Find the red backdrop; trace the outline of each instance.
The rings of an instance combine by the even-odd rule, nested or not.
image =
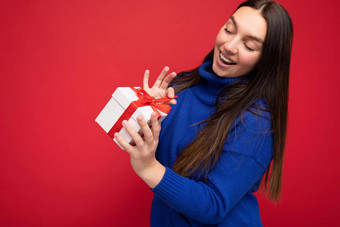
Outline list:
[[[151,78],[155,79],[163,66],[168,65],[176,72],[192,68],[200,63],[207,52],[213,47],[216,33],[241,1],[150,1],[69,0],[51,1],[2,1],[0,3],[0,73],[0,128],[0,226],[149,226],[149,216],[152,194],[146,185],[131,170],[128,155],[115,144],[94,121],[96,117],[106,103],[117,86],[141,86],[143,72],[147,68],[151,70]],[[334,226],[338,222],[339,185],[337,180],[339,156],[338,142],[340,123],[338,115],[339,93],[338,85],[340,81],[338,65],[339,44],[337,27],[340,21],[335,12],[340,10],[338,0],[316,1],[281,0],[281,2],[290,13],[295,27],[290,86],[289,113],[289,126],[284,175],[284,184],[281,204],[273,205],[258,194],[264,226]]]

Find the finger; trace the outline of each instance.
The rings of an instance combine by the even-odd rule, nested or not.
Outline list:
[[[177,100],[173,99],[163,104],[171,105],[169,104],[173,105],[176,105],[177,104]]]
[[[157,115],[154,111],[151,115],[151,123],[153,135],[154,140],[158,142],[160,130],[161,130],[161,126],[159,122],[158,123]]]
[[[114,137],[118,143],[122,146],[125,151],[127,151],[131,156],[131,152],[132,153],[134,149],[133,148],[119,133],[115,133],[114,136]]]
[[[144,91],[145,89],[149,89],[149,79],[150,71],[148,70],[146,70],[144,74],[143,81],[143,87]]]
[[[167,96],[170,98],[174,98],[174,93],[175,95],[174,89],[175,88],[171,87],[167,89]]]
[[[167,88],[172,80],[176,77],[177,74],[174,72],[171,73],[165,77],[160,86],[160,88],[167,89]]]
[[[144,137],[145,142],[149,144],[153,141],[153,134],[149,126],[142,116],[138,116],[137,119],[138,122],[141,127]]]
[[[173,105],[177,104],[177,102],[174,98],[175,91],[174,92],[174,88],[170,87],[171,88],[168,88],[166,92],[167,96],[167,97],[172,98],[173,98],[173,99],[168,102],[169,104],[173,104]]]
[[[128,121],[124,120],[122,123],[123,126],[129,134],[135,143],[138,148],[142,147],[144,144],[144,142],[142,138],[136,130],[130,125]]]
[[[154,85],[154,86],[159,87],[160,87],[161,84],[164,78],[168,72],[169,71],[169,67],[167,66],[165,66],[160,74],[157,79]]]

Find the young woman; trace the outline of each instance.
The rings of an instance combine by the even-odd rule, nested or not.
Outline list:
[[[155,194],[151,214],[151,226],[262,226],[257,198],[252,194],[258,190],[262,179],[265,191],[270,199],[275,201],[280,197],[281,185],[281,175],[287,123],[288,82],[293,28],[291,20],[285,9],[277,3],[267,0],[250,0],[241,4],[217,34],[215,46],[205,59],[202,65],[191,71],[178,74],[169,72],[169,68],[165,67],[152,87],[148,86],[149,71],[145,71],[143,88],[154,97],[174,97],[174,92],[178,96],[177,100],[172,100],[169,104],[175,104],[167,117],[162,123],[162,131],[154,113],[151,118],[152,125],[151,129],[141,116],[137,118],[144,134],[144,139],[124,120],[123,125],[133,138],[136,146],[129,145],[119,134],[114,134],[117,140],[129,154],[132,168],[150,187]]]

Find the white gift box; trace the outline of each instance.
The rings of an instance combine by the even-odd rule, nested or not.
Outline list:
[[[100,113],[95,120],[104,130],[108,134],[118,120],[132,102],[139,100],[136,92],[129,87],[118,87],[113,94],[112,97]],[[151,106],[143,106],[137,108],[130,118],[124,120],[128,120],[129,124],[142,136],[142,131],[137,121],[137,116],[142,115],[146,122],[151,125],[150,117],[153,112],[155,112]],[[132,144],[133,141],[129,134],[126,130],[122,125],[116,125],[120,128],[119,133],[128,143]],[[161,116],[158,121],[162,122],[167,115],[167,114],[157,110]],[[113,138],[114,141],[123,149],[117,141]],[[138,87],[135,88],[138,89]]]

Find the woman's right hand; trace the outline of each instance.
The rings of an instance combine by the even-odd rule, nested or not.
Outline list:
[[[149,86],[149,79],[150,71],[148,70],[145,71],[143,81],[143,88],[147,93],[156,98],[161,98],[166,97],[173,98],[172,100],[167,103],[168,104],[176,104],[177,102],[174,98],[174,94],[175,94],[174,90],[172,87],[168,88],[170,82],[175,78],[177,74],[174,72],[168,74],[169,70],[169,67],[165,66],[160,74],[151,88]]]

